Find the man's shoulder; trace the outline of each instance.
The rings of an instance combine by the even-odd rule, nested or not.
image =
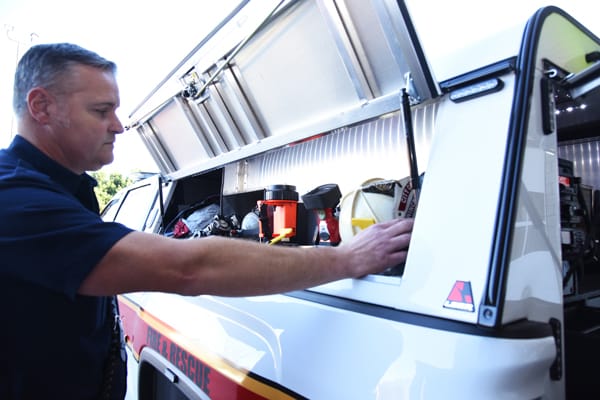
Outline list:
[[[52,187],[52,181],[48,175],[35,169],[32,165],[25,161],[16,157],[5,150],[0,150],[0,185],[5,186],[15,186],[37,184]]]
[[[2,198],[2,210],[0,210],[0,215],[5,216],[7,210],[13,211],[42,207],[48,208],[55,207],[61,208],[77,206],[75,200],[62,185],[57,184],[51,177],[44,173],[35,169],[22,160],[18,160],[14,164],[2,162],[4,161],[0,156],[0,189],[3,193]]]

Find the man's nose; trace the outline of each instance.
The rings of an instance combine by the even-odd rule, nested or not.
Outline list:
[[[124,128],[119,118],[115,115],[113,120],[110,126],[110,129],[112,133],[119,134],[124,132]]]

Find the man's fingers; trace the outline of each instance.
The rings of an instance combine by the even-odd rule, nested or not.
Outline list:
[[[382,224],[386,224],[389,229],[393,229],[394,231],[395,232],[402,233],[411,231],[413,227],[414,223],[414,219],[410,218],[398,218],[400,219],[396,219],[385,222]]]

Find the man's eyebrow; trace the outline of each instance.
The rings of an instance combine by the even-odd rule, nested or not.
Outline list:
[[[95,102],[91,103],[91,106],[103,106],[114,107],[118,107],[118,104],[114,102],[110,101],[98,101],[100,102]]]

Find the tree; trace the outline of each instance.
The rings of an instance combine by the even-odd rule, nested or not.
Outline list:
[[[89,174],[98,181],[98,185],[95,188],[95,192],[99,202],[100,210],[102,210],[110,200],[118,191],[134,182],[132,179],[117,172],[112,172],[109,174],[103,171],[96,171]]]

